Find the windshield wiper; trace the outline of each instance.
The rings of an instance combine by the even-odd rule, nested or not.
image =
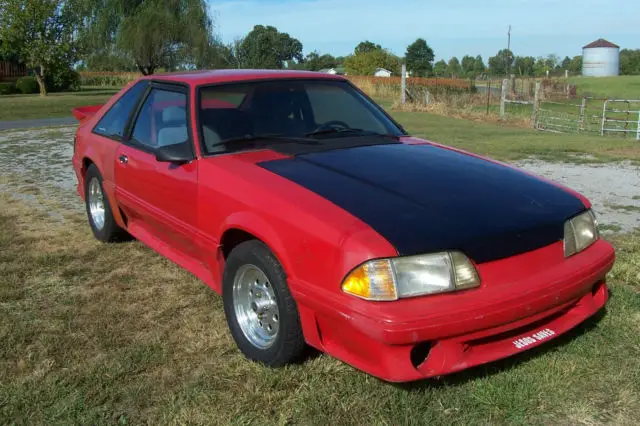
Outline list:
[[[319,135],[332,134],[355,134],[359,136],[373,136],[390,137],[397,138],[397,136],[390,134],[378,133],[378,132],[355,128],[327,128],[314,131],[306,134],[305,136],[310,137]]]
[[[270,141],[278,143],[298,143],[316,145],[320,143],[312,139],[300,137],[279,135],[275,134],[255,134],[257,135],[248,134],[243,136],[225,139],[215,144],[216,145],[226,145],[236,143],[263,141]]]

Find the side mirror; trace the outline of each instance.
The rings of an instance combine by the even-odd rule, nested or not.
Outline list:
[[[167,162],[180,165],[188,163],[194,159],[193,154],[190,148],[190,142],[177,144],[168,145],[157,148],[156,153],[156,160],[159,162]]]

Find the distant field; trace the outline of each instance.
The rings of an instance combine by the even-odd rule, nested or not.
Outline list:
[[[48,96],[43,98],[38,95],[6,95],[0,96],[0,120],[16,120],[42,118],[63,117],[67,117],[72,115],[72,108],[80,106],[85,106],[104,103],[114,94],[117,92],[117,88],[109,89],[99,88],[85,88],[79,92],[72,92],[52,93]]]
[[[640,100],[640,76],[618,76],[616,77],[573,77],[568,80],[572,84],[576,84],[577,88],[578,94],[596,97],[614,99],[612,98],[633,99]]]

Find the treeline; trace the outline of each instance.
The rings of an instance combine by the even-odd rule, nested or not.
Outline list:
[[[249,33],[231,43],[223,43],[217,34],[205,0],[0,0],[0,60],[25,64],[33,74],[42,95],[49,90],[66,90],[78,85],[77,70],[106,71],[137,71],[144,74],[166,71],[212,68],[252,68],[320,70],[333,67],[352,75],[371,75],[379,68],[384,68],[399,76],[401,64],[405,62],[411,75],[425,77],[481,78],[490,75],[538,76],[567,70],[572,74],[580,74],[582,66],[580,56],[561,59],[553,54],[543,58],[514,55],[512,51],[502,50],[485,63],[482,56],[467,56],[434,62],[434,51],[423,38],[408,45],[403,57],[396,55],[379,44],[367,40],[359,43],[348,56],[336,57],[315,51],[304,55],[302,42],[272,26],[256,25]],[[622,74],[640,74],[640,50],[622,50],[621,55]]]

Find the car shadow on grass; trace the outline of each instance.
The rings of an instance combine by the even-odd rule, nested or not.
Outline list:
[[[459,386],[481,378],[486,378],[512,369],[532,359],[536,358],[563,346],[596,328],[599,323],[607,314],[607,308],[605,307],[579,325],[554,339],[541,345],[509,357],[486,364],[473,367],[463,371],[438,378],[425,379],[407,383],[393,383],[394,386],[409,391],[419,391],[427,388],[436,389],[446,387]],[[610,299],[613,295],[610,290]]]

